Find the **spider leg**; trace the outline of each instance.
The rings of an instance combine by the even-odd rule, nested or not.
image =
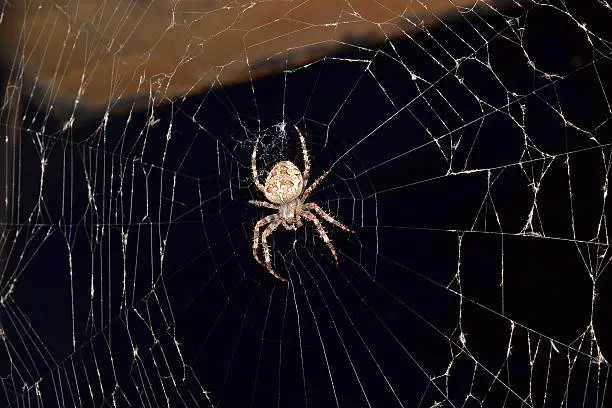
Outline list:
[[[296,230],[298,226],[297,224],[291,224],[285,221],[281,221],[282,226],[287,230]]]
[[[304,164],[303,181],[303,185],[306,186],[308,181],[310,170],[310,162],[307,148],[305,139],[298,127],[295,124],[294,127],[296,130],[299,136],[302,148],[303,158]]]
[[[253,247],[252,245],[253,252],[253,256],[256,261],[263,266],[266,265],[259,259],[258,254],[259,243],[260,235],[260,228],[265,225],[275,220],[278,214],[273,214],[265,217],[261,219],[255,224],[253,236]]]
[[[314,223],[318,233],[321,237],[331,252],[334,258],[337,266],[338,264],[338,259],[337,255],[336,250],[328,236],[323,226],[319,220],[314,214],[309,211],[303,211],[302,214],[306,219]]]
[[[307,200],[306,199],[312,192],[321,182],[331,171],[332,170],[328,170],[315,180],[304,192],[300,198],[303,200]]]
[[[253,180],[255,185],[261,192],[265,192],[265,188],[264,185],[260,182],[259,178],[256,164],[257,146],[259,142],[259,138],[258,138],[255,143],[252,154],[251,159],[251,167]]]
[[[340,228],[345,231],[355,234],[355,232],[348,227],[342,223],[338,221],[326,212],[315,203],[307,203],[303,205],[303,208],[308,209],[312,209],[321,217],[328,222]]]
[[[286,282],[287,280],[275,273],[271,265],[271,257],[269,248],[267,243],[267,239],[270,234],[275,230],[276,230],[281,223],[282,222],[278,220],[274,220],[270,225],[268,225],[262,234],[262,243],[263,251],[265,259],[265,265],[269,273],[281,281]]]
[[[256,200],[249,200],[249,203],[256,206],[264,207],[276,210],[280,209],[279,208],[279,206],[268,202]]]

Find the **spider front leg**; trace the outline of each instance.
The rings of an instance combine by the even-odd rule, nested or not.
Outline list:
[[[252,154],[251,161],[251,167],[253,180],[255,185],[261,192],[265,192],[265,188],[263,184],[259,180],[257,168],[256,164],[257,146],[259,142],[259,138],[258,138],[255,143]]]
[[[307,148],[305,139],[298,127],[295,124],[294,127],[296,130],[299,136],[302,148],[303,158],[304,164],[303,181],[303,185],[306,186],[309,178],[310,166],[310,162]]]
[[[265,265],[269,273],[281,281],[286,282],[287,280],[275,273],[271,265],[271,257],[269,248],[267,243],[267,239],[270,234],[276,230],[281,223],[281,221],[277,220],[271,223],[264,231],[262,234],[262,244],[264,255],[265,261]],[[271,215],[274,217],[276,215]]]
[[[307,203],[303,205],[303,208],[308,209],[313,209],[317,214],[328,222],[340,228],[345,231],[355,234],[357,233],[348,227],[335,219],[316,204],[314,203]]]
[[[338,259],[336,251],[323,226],[320,222],[315,215],[308,211],[304,211],[302,214],[306,219],[314,223],[318,233],[321,237],[331,252],[335,260],[336,265],[338,265]]]
[[[253,256],[256,261],[263,266],[265,266],[264,262],[261,261],[258,256],[258,252],[260,235],[260,228],[265,225],[273,221],[277,218],[277,214],[273,214],[265,217],[261,219],[255,224],[253,236],[253,244],[252,248],[253,252]]]

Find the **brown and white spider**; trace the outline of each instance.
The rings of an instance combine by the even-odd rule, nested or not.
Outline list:
[[[330,250],[337,264],[338,260],[335,248],[315,213],[328,222],[348,232],[355,233],[350,229],[335,219],[314,203],[304,203],[311,193],[331,171],[327,171],[306,188],[310,171],[310,163],[305,139],[297,126],[294,126],[299,136],[302,148],[304,164],[304,170],[303,175],[294,163],[290,161],[281,161],[275,164],[266,179],[265,186],[260,182],[256,165],[257,141],[252,152],[251,162],[252,176],[256,187],[263,193],[269,202],[264,201],[250,200],[251,204],[276,210],[279,212],[260,219],[255,225],[253,241],[253,258],[268,270],[270,274],[282,281],[287,281],[273,271],[271,264],[270,250],[267,241],[268,236],[281,225],[288,230],[295,230],[302,225],[302,219],[312,222],[319,234]],[[260,237],[259,231],[264,225],[268,225],[261,235],[261,243],[265,261],[261,261],[258,256]]]

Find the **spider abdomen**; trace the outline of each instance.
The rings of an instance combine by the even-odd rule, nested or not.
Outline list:
[[[302,192],[303,188],[303,177],[296,165],[289,161],[281,161],[274,166],[268,175],[265,184],[265,189],[264,193],[266,198],[271,202],[277,204],[286,204],[298,198]]]

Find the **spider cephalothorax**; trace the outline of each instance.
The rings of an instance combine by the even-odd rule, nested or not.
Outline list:
[[[329,171],[320,176],[313,184],[307,187],[310,169],[310,163],[304,137],[296,126],[295,128],[300,138],[304,163],[304,170],[303,174],[292,161],[281,161],[274,165],[267,177],[264,186],[260,182],[256,165],[257,142],[253,150],[251,165],[253,180],[257,188],[263,192],[268,202],[251,200],[251,204],[278,210],[278,213],[266,216],[257,222],[254,228],[253,249],[253,255],[256,261],[265,266],[271,274],[282,281],[287,281],[275,273],[271,265],[271,259],[270,250],[267,241],[268,236],[280,225],[289,230],[294,230],[302,225],[302,219],[312,222],[319,234],[330,250],[337,264],[338,261],[336,250],[315,213],[328,222],[346,231],[353,233],[349,228],[335,219],[314,203],[305,203],[306,199],[324,178],[328,175]],[[261,236],[261,244],[264,255],[264,263],[259,259],[258,254],[260,236],[259,231],[265,224],[268,224]]]

